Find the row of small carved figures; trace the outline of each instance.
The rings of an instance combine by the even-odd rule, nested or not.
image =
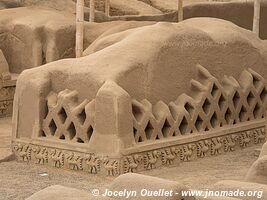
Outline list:
[[[14,151],[18,160],[18,161],[22,161],[26,162],[35,161],[35,164],[42,164],[42,165],[50,163],[57,168],[62,168],[66,166],[69,169],[79,171],[87,171],[88,173],[95,174],[99,173],[102,169],[100,164],[103,163],[103,167],[105,171],[107,176],[115,176],[119,174],[119,161],[115,159],[110,159],[106,157],[101,158],[93,154],[77,154],[73,152],[62,151],[58,149],[52,149],[44,147],[36,146],[25,144],[19,143],[13,146]]]
[[[128,156],[124,159],[124,173],[130,172],[134,172],[138,171],[137,167],[142,166],[145,170],[149,170],[155,168],[157,163],[160,161],[162,165],[170,165],[174,164],[175,160],[178,159],[182,161],[190,161],[192,157],[196,154],[197,158],[202,158],[208,155],[215,156],[220,154],[223,152],[230,152],[235,151],[237,144],[242,148],[248,147],[250,143],[254,142],[255,144],[264,143],[266,135],[264,127],[250,131],[246,131],[239,134],[234,134],[226,136],[213,138],[196,142],[197,143],[188,144],[180,146],[175,147],[171,147],[159,150],[155,150],[144,154],[143,155],[139,154]]]
[[[182,145],[177,147],[171,147],[160,150],[156,150],[149,152],[147,152],[143,155],[139,154],[123,157],[123,169],[124,173],[137,171],[139,166],[143,166],[144,170],[149,170],[155,168],[158,161],[161,158],[162,165],[170,165],[174,163],[175,159],[180,158],[181,161],[190,161],[196,149],[197,158],[198,157],[202,158],[208,155],[216,155],[226,152],[234,151],[237,144],[242,148],[248,147],[248,146],[253,140],[255,144],[261,143],[265,141],[265,128],[261,128],[250,131],[246,131],[239,134],[234,134],[226,136],[213,138],[196,142],[191,144]],[[101,158],[93,154],[88,154],[84,155],[80,154],[76,154],[73,152],[62,151],[58,149],[51,149],[44,147],[18,143],[13,148],[17,157],[20,161],[29,162],[33,159],[36,164],[46,164],[50,161],[54,167],[62,168],[66,165],[68,169],[86,171],[93,174],[99,173],[102,168],[106,171],[106,175],[113,176],[120,174],[120,161],[115,159],[110,159],[107,157]]]

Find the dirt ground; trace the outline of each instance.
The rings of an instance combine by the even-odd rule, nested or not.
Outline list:
[[[69,187],[86,190],[89,192],[93,189],[105,190],[108,186],[113,179],[112,177],[96,176],[88,174],[51,168],[44,166],[30,165],[23,163],[18,163],[14,161],[0,163],[0,200],[22,200],[30,196],[34,193],[48,186],[57,184]],[[179,166],[171,167],[165,167],[149,171],[143,172],[143,174],[164,178],[166,179],[178,181],[188,186],[193,189],[205,189],[209,188],[218,181],[227,179],[236,180],[243,180],[244,176],[251,165],[256,159],[254,152],[260,146],[254,146],[244,150],[235,152],[220,156],[202,159],[195,161],[183,163]],[[6,119],[0,119],[0,149],[2,150],[9,147],[11,135],[11,118]],[[48,176],[42,176],[39,174],[45,172],[48,173]]]

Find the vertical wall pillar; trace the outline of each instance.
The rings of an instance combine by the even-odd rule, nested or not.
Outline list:
[[[254,12],[253,27],[253,32],[258,36],[259,36],[260,28],[260,11],[261,5],[260,0],[254,0]]]
[[[113,81],[106,81],[105,83],[99,90],[96,97],[95,118],[95,126],[93,134],[90,141],[90,147],[95,151],[99,153],[108,154],[116,154],[120,153],[123,149],[127,148],[132,147],[134,143],[133,126],[132,106],[131,101],[130,95]]]
[[[183,0],[178,0],[178,22],[184,21],[183,20]]]
[[[83,46],[84,28],[84,0],[77,0],[76,9],[76,48],[75,46],[76,53],[76,57],[82,57],[83,51]]]
[[[94,22],[95,20],[95,0],[90,0],[90,15],[89,22]]]
[[[105,0],[105,12],[106,16],[110,16],[110,0]]]

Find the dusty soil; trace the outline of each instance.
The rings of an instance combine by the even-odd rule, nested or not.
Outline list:
[[[48,186],[57,184],[75,188],[89,191],[96,188],[102,190],[108,187],[108,186],[113,179],[112,177],[96,176],[83,173],[79,173],[70,171],[60,170],[44,166],[30,165],[23,163],[18,163],[14,161],[8,162],[0,163],[0,180],[1,184],[0,191],[0,200],[21,200],[30,196],[34,193]],[[247,149],[215,157],[207,158],[182,164],[179,166],[157,169],[145,172],[143,174],[174,180],[181,182],[193,189],[206,189],[210,187],[218,181],[227,179],[236,180],[243,180],[244,177],[249,168],[256,159],[253,152],[260,146],[255,146]],[[8,147],[10,142],[11,128],[11,118],[6,119],[0,119],[0,149],[2,150]],[[48,172],[48,176],[41,176],[39,175],[44,172]]]

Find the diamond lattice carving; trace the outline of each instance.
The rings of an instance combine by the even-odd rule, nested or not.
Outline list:
[[[194,98],[185,94],[180,95],[176,101],[171,102],[167,105],[161,102],[153,106],[146,100],[139,102],[135,100],[133,102],[134,134],[136,142],[144,142],[148,140],[152,140],[191,134],[197,134],[200,132],[206,132],[221,127],[233,125],[251,120],[257,120],[265,116],[264,110],[266,109],[267,97],[267,86],[264,78],[251,69],[244,70],[241,74],[239,79],[237,80],[232,77],[225,76],[221,83],[204,68],[201,66],[197,66],[200,81],[194,80],[191,82],[194,94]],[[153,127],[151,124],[147,126],[149,122],[153,122]]]

